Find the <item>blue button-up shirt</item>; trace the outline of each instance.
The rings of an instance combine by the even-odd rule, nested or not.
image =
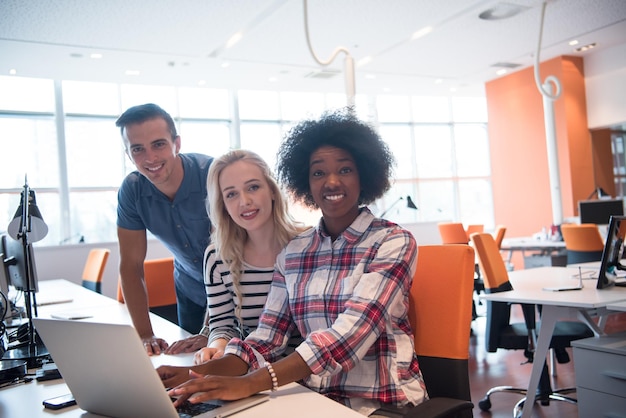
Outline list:
[[[203,258],[204,252],[209,243],[211,226],[206,209],[206,200],[207,196],[206,181],[209,168],[213,158],[202,154],[179,154],[184,168],[184,178],[172,202],[146,178],[136,171],[128,175],[123,182],[118,192],[117,226],[131,230],[148,230],[163,243],[174,256],[176,289],[199,306],[205,306],[206,298],[203,279]]]

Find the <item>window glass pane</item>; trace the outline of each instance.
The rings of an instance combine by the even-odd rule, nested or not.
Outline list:
[[[411,133],[410,125],[386,125],[382,124],[379,128],[379,132],[384,141],[388,144],[396,160],[395,174],[395,178],[402,179],[414,178],[415,176],[413,169],[414,165],[412,148]]]
[[[418,183],[419,199],[419,203],[417,202],[422,221],[430,221],[453,220],[457,219],[455,202],[456,198],[453,180],[442,180],[440,181],[423,181]]]
[[[409,207],[407,196],[410,196],[413,202],[419,208],[415,198],[414,187],[412,183],[396,183],[388,193],[381,199],[369,206],[375,215],[399,224],[410,223],[418,221],[419,217],[419,209],[417,210]]]
[[[117,191],[106,191],[104,192],[72,192],[70,195],[70,210],[72,214],[71,221],[71,233],[70,237],[65,237],[69,242],[74,243],[78,242],[82,237],[86,243],[105,242],[113,242],[117,240],[116,228],[117,210]]]
[[[459,122],[487,122],[488,119],[487,114],[487,109],[486,98],[482,97],[452,97],[452,112],[454,121]]]
[[[55,108],[54,91],[54,84],[52,80],[9,76],[0,76],[0,109],[16,111],[47,112],[54,112]]]
[[[324,109],[324,98],[323,94],[319,93],[291,92],[284,92],[280,94],[282,114],[282,120],[297,121],[303,119],[307,119],[318,118]]]
[[[102,115],[120,115],[120,101],[118,85],[113,83],[105,83],[74,81],[62,81],[63,99],[63,108],[66,113]]]
[[[0,147],[4,150],[0,154],[0,165],[3,174],[0,178],[0,188],[23,187],[25,175],[27,175],[29,184],[33,188],[48,187],[57,188],[59,184],[59,169],[56,129],[53,117],[37,117],[0,117],[0,143]]]
[[[489,176],[490,172],[490,161],[489,146],[487,136],[487,128],[485,125],[471,124],[465,125],[455,125],[454,130],[457,167],[457,173],[459,177],[478,176]]]
[[[186,153],[202,153],[216,158],[227,152],[231,148],[230,141],[230,129],[228,123],[216,123],[189,121],[182,121],[180,125],[181,147],[181,152]]]
[[[451,120],[450,113],[450,103],[448,97],[413,96],[412,99],[412,116],[414,122],[448,122]]]
[[[258,91],[242,90],[238,92],[239,113],[240,119],[257,120],[279,120],[280,116],[279,97],[278,92],[266,91]]]
[[[376,96],[376,105],[378,120],[380,122],[406,122],[410,121],[410,113],[409,96],[382,95]]]
[[[491,185],[489,181],[485,179],[468,179],[466,180],[459,180],[459,187],[461,215],[461,221],[465,224],[483,224],[486,230],[490,230],[494,228],[494,223],[492,194]]]
[[[225,119],[229,119],[230,115],[230,101],[228,91],[223,89],[195,88],[180,87],[178,91],[179,95],[179,102],[180,116],[184,118],[202,118]]]
[[[276,155],[282,138],[281,133],[281,125],[273,123],[241,123],[241,148],[253,151],[260,155],[268,164],[274,172],[276,165]]]
[[[118,129],[112,119],[71,118],[66,117],[66,148],[68,181],[69,187],[119,187],[125,174],[124,162],[125,156],[123,142]]]
[[[445,125],[421,125],[415,127],[414,131],[416,148],[417,172],[419,178],[440,178],[453,176],[453,163],[452,152],[451,131],[449,126]]]
[[[176,91],[174,87],[166,86],[143,85],[125,84],[120,85],[121,96],[122,112],[131,107],[147,103],[152,103],[156,104],[168,112],[175,119],[178,115],[177,108]]]

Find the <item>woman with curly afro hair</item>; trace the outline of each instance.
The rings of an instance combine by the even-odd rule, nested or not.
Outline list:
[[[191,368],[193,378],[184,383],[190,376],[188,368],[160,367],[159,372],[167,387],[178,386],[170,391],[171,396],[180,396],[179,403],[187,399],[194,402],[210,399],[237,399],[299,380],[311,389],[340,402],[366,416],[377,417],[399,417],[428,397],[414,350],[412,332],[408,318],[409,292],[416,267],[417,245],[412,235],[394,223],[375,217],[365,205],[382,196],[389,187],[393,157],[376,131],[345,110],[325,114],[318,120],[307,120],[300,123],[289,132],[281,147],[277,173],[283,184],[294,197],[311,207],[321,208],[322,217],[316,228],[311,228],[292,239],[277,257],[270,292],[257,328],[244,340],[234,338],[227,344],[224,357]],[[290,336],[299,331],[304,339],[293,353],[283,356]]]

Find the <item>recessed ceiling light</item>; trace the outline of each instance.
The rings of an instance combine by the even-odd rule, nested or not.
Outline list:
[[[365,79],[371,80],[376,79],[376,75],[374,74],[366,74],[365,77]]]
[[[221,68],[228,68],[230,65],[230,63],[228,62],[223,62],[220,64]]]
[[[588,44],[575,49],[574,51],[579,52],[584,52],[590,49],[592,49],[596,47],[596,43],[590,43],[592,44]]]
[[[372,56],[367,56],[361,59],[357,62],[357,67],[358,67],[362,66],[372,61]]]
[[[278,78],[276,77],[271,77],[267,80],[272,83],[279,81],[278,80]]]
[[[507,73],[507,70],[503,68],[498,70],[497,69],[496,74],[500,76],[501,75],[503,75]]]
[[[243,36],[243,34],[242,32],[238,32],[231,36],[231,37],[227,42],[225,46],[225,48],[229,48],[231,47],[241,40]]]
[[[529,7],[520,5],[503,2],[498,2],[495,6],[484,11],[479,14],[479,18],[485,20],[499,20],[508,18],[512,17],[529,8]]]
[[[429,26],[422,28],[413,33],[411,37],[411,40],[415,40],[425,36],[433,31],[433,27],[432,26]]]
[[[10,75],[15,75],[17,74],[17,70],[15,69],[10,69],[9,72]]]
[[[571,46],[577,45],[580,42],[577,40],[573,40],[568,43]]]
[[[104,56],[100,53],[92,53],[91,55],[90,53],[90,58],[95,59],[100,59]]]

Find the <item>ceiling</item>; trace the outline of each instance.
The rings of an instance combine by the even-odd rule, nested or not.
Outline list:
[[[0,0],[0,75],[8,75],[12,69],[19,76],[131,83],[303,91],[345,92],[344,52],[340,52],[329,66],[317,64],[307,47],[303,0]],[[356,62],[355,81],[357,93],[392,93],[431,95],[449,94],[484,95],[484,82],[497,78],[496,71],[506,66],[518,66],[508,71],[533,66],[539,38],[542,4],[541,0],[507,0],[506,4],[523,6],[524,10],[510,18],[489,21],[478,18],[480,13],[501,3],[493,0],[310,0],[307,6],[311,46],[320,60],[328,61],[337,47],[343,47]],[[562,55],[576,55],[568,41],[579,40],[579,46],[596,42],[596,48],[583,53],[589,55],[626,42],[626,0],[553,0],[547,2],[540,55],[541,62]],[[426,35],[411,41],[413,33],[429,26],[434,29]],[[228,40],[237,32],[244,34],[239,42],[227,49]],[[127,70],[139,71],[139,75],[126,75]],[[103,54],[99,59],[89,58],[92,53]],[[358,63],[369,55],[372,61],[362,64]]]

